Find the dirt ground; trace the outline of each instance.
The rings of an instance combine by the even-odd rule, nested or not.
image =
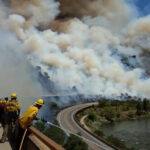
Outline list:
[[[0,150],[12,150],[10,145],[9,142],[4,142],[6,143],[0,143]],[[3,131],[1,126],[0,129],[0,139],[2,135],[2,131]]]

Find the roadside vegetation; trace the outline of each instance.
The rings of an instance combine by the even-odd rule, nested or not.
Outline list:
[[[80,121],[83,116],[87,116],[84,121],[86,126],[90,128],[89,129],[92,133],[101,138],[108,143],[117,147],[122,150],[132,150],[135,148],[130,148],[126,147],[125,143],[112,135],[108,137],[104,134],[102,130],[100,130],[101,126],[105,124],[109,124],[114,122],[126,120],[135,120],[143,118],[147,118],[150,117],[150,103],[148,99],[144,99],[143,101],[139,100],[130,99],[130,100],[123,101],[115,100],[102,99],[98,101],[98,105],[97,106],[93,106],[78,113],[75,118],[80,125],[80,123]],[[81,125],[82,126],[84,127],[84,125]]]
[[[33,125],[36,128],[45,135],[57,143],[61,145],[67,150],[88,150],[88,146],[82,139],[77,136],[73,135],[70,134],[69,136],[61,129],[51,125],[49,125],[43,122],[39,121],[35,121]],[[57,114],[60,110],[61,109],[57,103],[55,102],[50,102],[48,106],[49,106],[50,110],[54,110],[52,112],[55,114]],[[54,125],[59,126],[58,122],[56,121],[54,121],[53,124],[56,124]],[[80,132],[78,135],[82,136],[81,135]],[[43,119],[44,121],[44,118]]]
[[[59,110],[60,109],[57,103],[53,102],[50,103],[50,108],[54,109],[55,110]]]
[[[49,126],[44,123],[40,121],[39,121],[35,123],[34,126],[36,128],[45,135],[49,137],[51,139],[57,143],[61,145],[67,150],[88,150],[88,145],[80,138],[74,135],[67,136],[65,132],[62,130],[54,126]],[[55,121],[54,124],[58,125],[57,121],[56,123]]]

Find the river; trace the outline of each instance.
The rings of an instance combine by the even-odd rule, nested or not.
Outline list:
[[[120,139],[120,140],[125,142],[128,147],[134,147],[135,149],[136,150],[150,150],[150,119],[142,119],[140,120],[133,121],[129,121],[115,122],[116,123],[106,125],[101,127],[101,128],[105,135],[112,135]]]

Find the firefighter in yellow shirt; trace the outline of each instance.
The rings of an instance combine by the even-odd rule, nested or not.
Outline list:
[[[16,124],[16,122],[18,119],[20,115],[20,105],[18,101],[17,102],[17,97],[16,93],[12,93],[11,96],[11,100],[7,102],[5,108],[5,112],[4,127],[2,137],[0,141],[3,143],[6,142],[7,138],[8,130],[10,126],[12,130],[12,134],[15,130]]]
[[[19,148],[19,146],[23,135],[25,130],[30,126],[31,126],[33,120],[36,120],[39,119],[35,116],[38,114],[40,108],[44,105],[44,100],[42,99],[40,99],[36,101],[35,104],[35,105],[30,106],[26,111],[23,116],[22,115],[19,119],[19,127],[17,140],[18,144],[16,147],[17,147],[18,150]]]
[[[20,115],[20,108],[21,110],[20,104],[17,100],[17,96],[16,93],[12,93],[11,98],[11,99],[7,105],[6,106],[6,111],[7,111],[10,118],[11,118],[11,122],[15,122],[18,118]]]

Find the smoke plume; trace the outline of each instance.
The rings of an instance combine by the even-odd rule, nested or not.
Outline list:
[[[50,80],[54,82],[56,86],[65,91],[75,87],[79,93],[88,94],[101,94],[107,96],[117,96],[124,92],[134,96],[150,96],[150,79],[144,76],[149,70],[149,62],[148,57],[150,54],[150,47],[149,42],[150,32],[149,27],[150,19],[149,17],[141,18],[135,18],[137,11],[123,0],[56,0],[9,0],[5,5],[1,5],[0,13],[1,27],[7,27],[9,32],[18,40],[19,44],[17,44],[15,48],[20,50],[23,55],[22,57],[34,67],[39,66],[42,73],[46,72],[50,78]],[[128,56],[129,60],[134,54],[135,58],[139,65],[131,69],[127,69],[121,60]],[[12,40],[7,40],[8,45]]]
[[[4,28],[0,28],[0,42],[1,40],[0,49],[1,53],[0,58],[0,67],[1,71],[0,76],[0,89],[1,87],[0,94],[2,96],[10,96],[11,93],[14,92],[18,93],[21,96],[29,96],[40,95],[41,88],[40,85],[36,84],[35,83],[36,80],[32,79],[32,75],[33,76],[36,78],[32,73],[31,69],[33,69],[29,63],[26,60],[22,52],[19,51],[23,51],[22,46],[19,40],[17,40],[15,36],[9,32],[8,31],[8,30]]]

